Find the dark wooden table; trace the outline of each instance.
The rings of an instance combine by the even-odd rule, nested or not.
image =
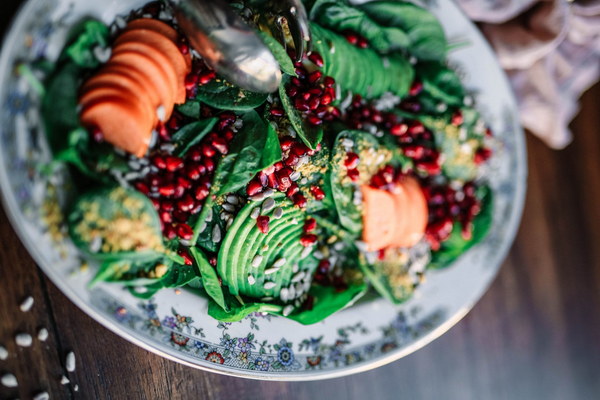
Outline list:
[[[227,377],[195,370],[166,360],[130,344],[92,320],[67,300],[36,266],[15,235],[4,214],[0,210],[0,344],[8,349],[10,357],[0,363],[0,374],[13,373],[19,381],[18,389],[0,388],[0,399],[27,399],[42,391],[48,391],[53,399],[305,399],[547,399],[599,399],[600,393],[600,84],[583,96],[581,113],[572,125],[576,140],[565,151],[553,151],[532,137],[528,137],[530,174],[528,197],[520,231],[509,256],[489,291],[466,318],[438,340],[402,360],[370,372],[333,380],[305,383],[261,382]],[[33,347],[21,348],[14,343],[16,332],[36,333],[41,326],[48,329],[50,338],[44,343],[34,340]],[[66,373],[64,359],[69,351],[76,353],[77,367],[73,373]],[[26,296],[33,296],[36,302],[30,312],[22,313],[18,306]],[[3,7],[14,10],[19,1],[3,1]],[[0,16],[3,28],[12,13],[7,10]],[[69,376],[70,384],[60,385],[61,375]]]

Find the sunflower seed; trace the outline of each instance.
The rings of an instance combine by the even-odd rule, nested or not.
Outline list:
[[[207,222],[211,222],[213,218],[213,209],[211,208],[209,208],[206,215],[205,221]]]
[[[164,106],[162,105],[160,105],[156,110],[156,114],[158,118],[159,121],[164,121],[166,118],[166,110]]]
[[[250,286],[251,284],[251,286],[255,284],[256,282],[256,281],[253,275],[249,274],[248,275],[247,279],[249,284]]]
[[[76,361],[74,353],[72,351],[68,353],[65,360],[65,366],[67,371],[70,372],[74,372],[76,367]]]
[[[264,272],[265,275],[271,275],[279,271],[281,269],[277,267],[273,267],[271,268],[265,269]]]
[[[42,342],[46,341],[49,335],[48,330],[45,328],[40,328],[37,335],[38,340],[42,341]]]
[[[164,151],[168,153],[172,153],[175,149],[175,145],[172,143],[162,143],[160,146],[160,150]]]
[[[232,204],[233,205],[238,205],[239,203],[239,198],[237,196],[233,195],[228,195],[226,199],[228,203]]]
[[[9,354],[5,347],[4,346],[0,346],[0,360],[6,360],[8,358]]]
[[[288,296],[287,294],[288,301],[291,300],[295,299],[296,295],[296,291],[293,285],[291,285],[287,288],[288,290]]]
[[[32,296],[28,296],[28,297],[24,299],[22,303],[20,305],[20,309],[22,312],[26,312],[30,311],[34,303],[34,299]]]
[[[252,201],[258,202],[264,200],[265,196],[264,192],[262,192],[250,197],[249,199]]]
[[[1,384],[6,387],[9,388],[13,388],[18,386],[18,382],[16,378],[13,374],[8,373],[3,375],[0,379]]]
[[[229,229],[233,223],[235,221],[233,220],[235,219],[231,218],[227,221],[226,225],[226,229]]]
[[[352,148],[354,145],[354,141],[348,138],[343,138],[341,143],[343,147],[348,148]]]
[[[215,224],[212,231],[212,241],[215,243],[219,243],[221,240],[221,230],[218,224]]]
[[[256,207],[251,212],[250,217],[253,219],[257,219],[260,215],[260,208]]]
[[[307,257],[311,254],[312,250],[312,246],[308,246],[310,247],[305,247],[302,251],[301,255],[301,259],[303,259]]]
[[[202,222],[202,223],[199,228],[199,232],[201,233],[205,231],[207,227],[207,223],[206,222]]]
[[[259,267],[263,260],[263,256],[257,254],[253,259],[252,262],[252,267],[257,268]]]
[[[269,290],[275,288],[277,284],[274,282],[265,282],[263,286],[263,287],[265,290]]]
[[[266,198],[270,197],[274,195],[274,190],[272,188],[268,188],[263,191],[264,198],[265,197]]]
[[[274,262],[273,267],[279,268],[285,265],[285,264],[287,260],[284,258],[280,258]]]
[[[273,219],[280,219],[283,215],[283,209],[281,207],[277,207],[273,212],[273,216],[272,214]]]
[[[298,282],[303,279],[305,274],[304,271],[301,271],[297,273],[292,277],[291,282],[294,282],[292,283]]]
[[[299,270],[299,264],[294,264],[292,268],[292,272],[295,273],[297,273]]]
[[[262,204],[261,208],[261,212],[263,213],[267,213],[268,212],[274,208],[276,204],[275,205],[275,200],[272,198],[267,198]]]
[[[274,298],[272,297],[267,296],[260,299],[260,300],[264,302],[266,302],[274,300]]]
[[[291,305],[287,305],[289,306],[284,307],[283,312],[282,311],[283,316],[287,316],[291,314],[293,312],[294,308],[295,307]]]
[[[280,292],[280,297],[281,301],[286,302],[288,298],[289,290],[286,288],[282,288]]]
[[[33,400],[49,400],[50,398],[49,394],[46,392],[41,392],[37,394],[33,397]]]
[[[301,175],[299,171],[295,171],[290,174],[289,179],[294,182],[301,178]]]
[[[236,207],[231,204],[227,203],[223,203],[222,206],[224,210],[230,212],[230,213],[235,211]]]
[[[319,260],[323,259],[324,256],[322,252],[318,250],[317,250],[313,252],[313,256],[317,259]]]
[[[33,340],[31,335],[26,333],[20,333],[15,336],[15,341],[18,346],[23,347],[30,347],[32,343]]]

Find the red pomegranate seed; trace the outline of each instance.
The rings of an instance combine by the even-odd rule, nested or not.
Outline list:
[[[168,197],[172,196],[175,194],[176,188],[174,184],[166,184],[166,185],[159,187],[159,189],[158,190],[161,196]]]
[[[414,81],[411,86],[409,93],[410,96],[416,96],[422,92],[423,88],[423,84],[419,81]]]
[[[193,261],[189,253],[186,249],[181,249],[178,251],[178,255],[179,255],[184,259],[185,265],[193,265]]]
[[[333,100],[333,99],[331,95],[327,93],[326,93],[321,97],[320,102],[320,104],[325,105],[330,105]]]
[[[333,87],[335,84],[335,79],[329,76],[326,76],[323,81],[323,85],[327,88],[333,88]]]
[[[355,169],[358,165],[360,160],[359,155],[353,152],[349,152],[347,153],[346,154],[346,158],[344,162],[345,167],[348,169]]]
[[[315,186],[312,186],[310,189],[311,193],[317,201],[320,201],[324,199],[325,198],[325,194],[323,190],[319,187]]]
[[[408,133],[413,136],[425,132],[425,127],[420,121],[416,121],[416,120],[411,122],[408,128]]]
[[[169,224],[164,227],[163,232],[164,237],[170,240],[174,239],[177,235],[174,227],[170,224]]]
[[[188,155],[187,157],[193,161],[199,162],[202,158],[201,149],[197,147],[193,147],[188,153]]]
[[[205,85],[207,84],[216,78],[216,74],[215,71],[206,71],[199,76],[199,82],[201,85]]]
[[[268,233],[269,229],[269,224],[270,218],[267,216],[259,216],[257,219],[256,223],[258,228],[260,232],[264,234]]]
[[[208,158],[203,161],[203,164],[205,168],[208,172],[212,172],[214,170],[215,164],[213,160],[209,158]]]
[[[209,193],[209,189],[205,186],[197,186],[194,192],[194,196],[196,200],[201,201],[205,199],[208,195]]]
[[[176,171],[180,169],[184,166],[184,162],[181,158],[172,156],[169,156],[165,158],[166,169],[172,172]]]
[[[277,189],[279,186],[276,175],[274,174],[269,174],[271,175],[267,175],[267,186],[274,189]]]
[[[371,186],[378,189],[382,188],[386,185],[386,181],[385,180],[382,176],[381,174],[377,174],[373,176],[371,180]]]
[[[154,155],[151,160],[152,164],[158,168],[159,169],[166,169],[167,167],[167,163],[166,163],[164,158],[158,155]]]
[[[315,116],[312,116],[312,115],[308,117],[307,120],[309,124],[315,126],[319,126],[323,124],[323,120]]]
[[[176,221],[179,222],[183,223],[187,221],[188,217],[188,213],[178,210],[176,210],[173,212],[173,216]]]
[[[490,149],[486,148],[481,148],[475,153],[474,160],[475,164],[479,165],[483,163],[489,159],[491,157],[492,153]]]
[[[423,158],[425,154],[425,150],[423,146],[419,145],[410,145],[402,148],[403,151],[406,156],[417,160]]]
[[[392,183],[394,179],[395,173],[394,169],[391,165],[387,165],[382,169],[381,174],[382,177],[386,183]]]
[[[185,78],[185,86],[186,90],[190,91],[196,88],[199,79],[198,75],[191,73]]]
[[[296,77],[292,77],[291,80],[292,85],[299,87],[303,86],[302,85],[302,82]]]
[[[187,164],[185,168],[185,173],[188,178],[192,180],[198,180],[201,176],[200,170],[199,169],[197,165],[193,164]]]
[[[416,164],[417,168],[428,173],[430,175],[436,175],[440,173],[441,173],[441,167],[437,161],[421,161]]]
[[[263,186],[259,181],[253,180],[251,181],[250,181],[246,188],[246,192],[248,196],[253,196],[257,194],[262,191],[263,187]]]
[[[161,211],[159,214],[160,219],[164,224],[168,224],[172,222],[172,214],[166,211]]]
[[[315,65],[319,67],[323,67],[324,63],[323,59],[319,53],[315,52],[311,52],[308,57],[310,61],[314,63]]]
[[[310,109],[308,104],[307,101],[301,98],[296,98],[294,101],[294,106],[297,110],[302,112],[307,111]]]
[[[273,171],[280,171],[283,167],[283,163],[281,162],[276,162],[273,166]],[[270,174],[268,173],[267,173],[268,175]],[[291,175],[291,172],[290,173]]]
[[[159,123],[157,126],[156,130],[157,130],[159,136],[163,141],[168,142],[172,139],[171,138],[168,128],[162,123]]]
[[[313,218],[309,218],[305,221],[303,229],[305,233],[308,233],[312,231],[317,228],[317,223],[315,219]]]
[[[228,152],[228,147],[227,143],[225,139],[221,137],[216,137],[211,143],[212,147],[214,148],[222,154],[227,154]]]
[[[304,79],[306,76],[308,72],[307,71],[303,66],[299,66],[295,68],[295,71],[297,75],[300,79]]]
[[[493,136],[493,131],[488,127],[487,129],[486,127],[485,134],[486,136],[491,137]]]
[[[181,53],[185,55],[189,54],[189,46],[184,42],[180,42],[178,45],[178,47]]]
[[[160,200],[159,200],[155,198],[152,198],[150,199],[153,205],[153,206],[157,211],[160,210],[161,206]]]
[[[160,209],[166,211],[170,212],[174,210],[174,206],[172,201],[165,200],[163,201],[162,201],[160,205]]]
[[[362,37],[359,37],[357,44],[358,47],[363,49],[367,48],[369,44],[366,38]]]
[[[315,71],[311,73],[310,73],[308,77],[308,81],[311,83],[315,83],[319,81],[322,77],[322,75],[323,75],[321,71]]]
[[[147,184],[143,182],[136,182],[134,185],[135,188],[140,192],[145,195],[148,195],[150,192],[150,190]]]
[[[310,110],[315,110],[320,106],[321,102],[321,100],[317,97],[310,99],[308,103]]]
[[[357,35],[351,32],[346,32],[344,35],[345,38],[350,44],[355,45],[357,44],[359,39]]]
[[[296,155],[292,153],[284,161],[285,165],[288,166],[293,166],[297,164],[299,160],[299,157]]]
[[[290,198],[291,198],[299,192],[299,187],[294,181],[288,189],[286,193],[286,195]]]
[[[307,247],[314,245],[317,242],[318,238],[316,235],[312,234],[305,234],[300,238],[300,242],[302,246]]]
[[[349,169],[347,172],[348,177],[354,182],[358,181],[360,174],[358,170],[356,169]]]
[[[181,176],[177,178],[177,185],[180,186],[181,186],[186,190],[190,189],[192,185],[190,181],[187,179]]]
[[[216,153],[216,151],[214,147],[213,147],[209,144],[206,143],[202,145],[202,153],[204,156],[209,158],[213,157]]]
[[[194,200],[189,194],[187,194],[179,201],[178,201],[177,205],[180,210],[184,212],[189,212],[193,209],[195,205]]]
[[[296,86],[291,86],[287,89],[287,93],[289,97],[293,98],[298,94],[299,90],[300,89]]]
[[[299,157],[303,156],[307,153],[309,149],[304,143],[300,142],[297,142],[292,146],[291,151],[292,152]]]
[[[461,110],[457,111],[452,115],[451,121],[452,125],[459,126],[463,124],[464,120],[463,116]]]
[[[292,138],[288,136],[286,136],[280,139],[280,145],[283,152],[284,150],[284,152],[290,149],[295,142],[296,141]]]
[[[183,223],[179,223],[181,224],[178,224],[176,230],[177,230],[177,234],[180,238],[184,240],[188,240],[192,239],[194,233],[192,228],[187,224]]]
[[[386,254],[386,250],[384,249],[380,249],[378,252],[378,260],[382,261],[385,260]]]
[[[284,111],[282,108],[276,107],[271,107],[270,112],[271,115],[276,117],[280,117],[284,115]]]
[[[294,205],[300,208],[305,208],[307,204],[307,200],[305,196],[299,193],[298,193],[294,195],[293,198]]]
[[[390,129],[390,133],[395,136],[400,136],[405,135],[408,131],[408,125],[404,123],[394,124]]]

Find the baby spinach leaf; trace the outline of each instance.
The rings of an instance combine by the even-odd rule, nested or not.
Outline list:
[[[409,39],[409,44],[405,49],[417,58],[424,60],[434,60],[441,61],[445,60],[447,52],[447,42],[443,28],[435,16],[427,10],[409,2],[391,1],[377,1],[367,2],[359,6],[366,14],[378,23],[384,26],[391,27],[395,27],[406,33]]]
[[[207,294],[221,307],[226,310],[227,306],[219,279],[215,270],[210,264],[204,253],[195,247],[191,247],[190,252],[199,268],[201,276],[202,285]]]
[[[465,89],[456,72],[449,68],[441,62],[432,61],[418,63],[416,67],[418,78],[423,84],[423,91],[419,98],[428,96],[434,99],[439,103],[444,103],[450,106],[460,106],[464,103]]]
[[[373,265],[369,264],[363,255],[360,255],[359,260],[359,265],[367,280],[378,293],[389,301],[394,304],[401,304],[411,297],[414,290],[413,285],[397,284],[393,284],[391,279],[384,271],[382,262],[378,261]]]
[[[200,102],[196,100],[187,100],[184,104],[176,106],[176,110],[185,116],[192,118],[198,119],[200,116]]]
[[[268,94],[258,93],[253,92],[242,89],[220,78],[212,81],[205,85],[199,86],[196,99],[212,107],[223,110],[244,111],[253,109],[260,106],[266,101]]]
[[[432,259],[428,267],[432,269],[441,269],[448,266],[457,259],[469,249],[483,240],[487,235],[493,223],[493,192],[487,187],[482,187],[479,192],[482,200],[481,211],[473,221],[473,230],[471,240],[466,240],[462,237],[460,224],[455,223],[454,227],[449,239],[442,243],[439,250],[432,252]]]
[[[99,21],[94,19],[89,19],[81,22],[73,29],[73,41],[64,49],[63,56],[68,57],[78,66],[89,69],[96,68],[100,63],[94,54],[95,47],[106,48],[108,45],[109,30],[106,25]]]
[[[282,157],[277,134],[271,125],[266,125],[260,116],[253,110],[242,114],[243,128],[237,133],[232,141],[228,154],[222,158],[215,173],[214,182],[219,182],[214,186],[219,186],[216,190],[217,195],[221,195],[241,189],[260,171],[270,166]]]
[[[221,232],[225,232],[225,224],[223,220],[218,217],[219,213],[222,209],[215,205],[205,203],[204,207],[212,208],[212,214],[213,216],[211,220],[206,222],[204,229],[200,232],[199,232],[197,240],[194,242],[198,246],[207,251],[212,252],[217,252],[219,248],[219,243],[214,243],[212,233],[215,228],[215,225],[218,225]],[[206,218],[202,215],[199,215],[199,218]],[[198,230],[200,229],[200,225],[198,225]]]
[[[197,144],[211,131],[218,120],[218,118],[210,118],[190,123],[186,125],[173,134],[172,140],[177,146],[174,152],[175,156],[181,157],[185,155],[189,149]]]
[[[308,147],[314,150],[321,141],[323,137],[323,131],[322,127],[311,127],[306,124],[298,111],[294,107],[291,100],[287,94],[286,89],[290,79],[289,75],[284,75],[279,88],[279,94],[283,106],[290,123],[298,135]]]
[[[167,273],[161,278],[159,282],[163,288],[179,288],[189,284],[194,281],[200,279],[200,274],[196,266],[190,265],[171,265]]]
[[[289,75],[296,76],[295,68],[293,63],[284,47],[273,37],[265,32],[259,31],[258,33],[262,40],[269,49],[279,64],[282,71]]]
[[[284,308],[280,305],[249,301],[244,304],[242,304],[226,290],[223,291],[225,295],[226,307],[222,307],[212,299],[209,299],[208,314],[219,321],[226,322],[236,322],[241,320],[251,313],[258,312],[263,312],[271,314],[280,314]]]

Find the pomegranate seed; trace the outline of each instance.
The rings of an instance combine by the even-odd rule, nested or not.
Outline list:
[[[378,256],[377,256],[380,261],[386,260],[385,259],[386,253],[385,249],[380,249],[378,252]]]
[[[273,171],[280,171],[283,167],[283,163],[281,162],[276,162],[273,166]],[[267,173],[268,175],[270,174],[268,173]],[[291,175],[291,172],[290,173]]]
[[[160,205],[160,209],[166,211],[170,212],[174,210],[174,207],[173,202],[169,201],[162,201]]]
[[[193,147],[188,153],[188,158],[192,160],[197,162],[201,160],[202,158],[201,149],[197,147]]]
[[[311,53],[308,57],[310,61],[314,63],[315,65],[319,67],[323,67],[324,63],[323,59],[319,53],[315,52],[311,52]]]
[[[189,253],[186,249],[182,249],[178,250],[178,255],[179,255],[184,259],[185,265],[193,265],[193,261]]]
[[[390,133],[395,136],[400,136],[405,135],[408,131],[408,125],[404,123],[401,123],[393,125],[390,129]]]
[[[348,169],[347,174],[350,179],[354,182],[358,181],[360,174],[358,170],[356,169]]]
[[[148,195],[150,192],[148,185],[142,182],[136,182],[134,185],[135,188],[140,192],[145,195]]]
[[[359,39],[357,35],[351,32],[346,32],[344,35],[345,38],[350,44],[355,45],[357,44]]]
[[[373,176],[371,180],[371,186],[377,189],[383,188],[386,184],[386,182],[384,178],[379,174],[377,174]]]
[[[481,148],[475,153],[474,160],[475,164],[479,165],[483,163],[489,159],[491,157],[492,153],[490,149],[486,148]]]
[[[312,234],[305,234],[300,238],[300,242],[302,246],[307,247],[314,245],[317,242],[318,238],[316,235]]]
[[[389,183],[393,182],[395,174],[394,168],[390,165],[386,165],[381,171],[381,175],[385,182],[389,184]]]
[[[309,124],[315,126],[319,126],[323,124],[323,120],[315,116],[312,116],[312,115],[308,117],[307,120]]]
[[[229,142],[234,138],[235,134],[234,132],[230,130],[226,130],[223,134],[223,136],[227,142]]]
[[[212,147],[214,148],[222,154],[227,154],[228,152],[228,148],[227,143],[225,139],[220,137],[216,137],[211,143]]]
[[[218,116],[220,120],[224,121],[228,121],[231,123],[233,123],[237,118],[236,114],[230,111],[225,111],[221,113]]]
[[[464,120],[463,116],[461,110],[457,111],[452,115],[451,122],[452,125],[459,126],[463,124]]]
[[[300,142],[295,142],[291,149],[291,152],[299,157],[301,157],[305,155],[309,150],[309,149],[304,143]]]
[[[319,81],[322,77],[322,75],[323,75],[321,71],[315,71],[311,73],[310,73],[308,77],[308,81],[311,83],[315,83]]]
[[[287,89],[287,93],[290,98],[294,98],[298,93],[299,92],[299,88],[296,86],[291,86]]]
[[[164,224],[168,224],[172,222],[172,214],[166,211],[161,211],[159,214],[160,219]]]
[[[297,110],[302,112],[307,111],[310,109],[308,104],[305,100],[301,98],[298,98],[294,100],[294,106]]]
[[[333,100],[333,99],[331,95],[327,93],[326,93],[321,97],[320,102],[320,104],[325,105],[330,105]]]
[[[292,77],[291,80],[292,85],[299,87],[303,86],[302,85],[302,82],[296,77]]]
[[[153,156],[151,161],[153,165],[159,169],[165,169],[167,168],[167,164],[165,161],[165,159],[160,156],[156,155],[154,156]]]
[[[461,232],[461,236],[466,240],[470,240],[472,239],[473,231],[473,224],[470,222],[468,222],[462,227]]]
[[[402,148],[403,151],[406,156],[415,159],[422,159],[425,154],[425,150],[423,146],[419,145],[410,145]]]
[[[280,117],[284,115],[284,110],[278,107],[271,107],[270,112],[271,115],[276,117]]]
[[[201,174],[199,170],[196,165],[192,164],[188,164],[185,168],[185,173],[188,178],[195,181],[196,180],[200,179]]]
[[[180,51],[183,55],[185,55],[189,54],[189,46],[185,43],[184,42],[180,42],[178,45],[178,47]]]
[[[246,190],[246,192],[248,196],[253,196],[257,194],[262,191],[263,187],[263,185],[259,182],[255,180],[253,180],[247,185]]]
[[[294,205],[300,208],[305,208],[307,204],[307,200],[305,196],[299,193],[298,193],[294,195],[293,198]]]
[[[303,229],[305,233],[308,233],[312,231],[317,228],[317,223],[315,219],[313,218],[308,218],[305,222]]]
[[[205,168],[208,172],[212,172],[214,170],[215,166],[214,162],[212,159],[208,158],[203,161],[203,164]]]
[[[210,158],[214,156],[216,153],[216,151],[214,147],[207,143],[206,143],[202,145],[202,154],[206,157]]]
[[[359,155],[353,152],[349,152],[347,153],[346,154],[346,158],[344,162],[345,167],[348,169],[356,169],[359,163],[360,160]]]
[[[418,101],[414,100],[406,100],[402,102],[401,101],[400,108],[402,109],[409,112],[416,113],[420,111],[421,109],[421,105]]]
[[[366,38],[362,37],[359,37],[357,44],[358,47],[363,49],[367,48],[369,44]]]
[[[209,194],[209,190],[207,187],[203,186],[197,186],[194,192],[194,196],[196,200],[201,201],[205,199],[208,195]]]
[[[464,194],[469,197],[473,197],[475,194],[475,186],[473,182],[467,182],[463,187]]]
[[[191,91],[195,89],[198,83],[198,76],[194,74],[189,74],[185,79],[185,86],[186,90]]]
[[[486,136],[491,137],[493,136],[493,131],[488,127],[487,129],[486,127],[485,134]]]
[[[295,182],[291,184],[286,193],[286,195],[290,198],[291,198],[299,192],[299,187]]]
[[[441,173],[441,167],[438,162],[434,161],[421,161],[416,164],[417,168],[423,171],[424,171],[430,175],[436,175],[440,173]]]
[[[422,92],[423,88],[423,84],[419,81],[414,81],[411,86],[409,93],[410,96],[416,96]]]
[[[192,210],[193,209],[195,205],[194,200],[190,195],[186,195],[179,201],[178,201],[177,205],[180,210],[184,212],[188,212]]]
[[[335,79],[329,76],[326,76],[323,81],[323,85],[327,88],[333,88],[333,87],[335,84]]]
[[[92,135],[91,135],[93,139],[96,143],[102,143],[104,140],[104,135],[100,129],[96,128],[92,130]]]
[[[269,224],[270,218],[267,216],[259,216],[257,219],[256,224],[260,232],[264,234],[268,233],[269,229]]]
[[[159,136],[163,141],[168,142],[172,139],[171,138],[168,128],[164,125],[165,124],[159,123],[156,128],[157,131]]]
[[[277,181],[277,178],[275,174],[269,174],[271,175],[267,175],[267,186],[271,188],[276,189],[280,186],[279,185]]]
[[[286,166],[293,166],[297,164],[299,160],[299,157],[296,155],[292,153],[286,158],[284,162]]]
[[[173,216],[176,221],[181,222],[183,223],[187,221],[188,217],[188,215],[187,213],[180,210],[176,210],[173,212]]]
[[[311,93],[307,91],[308,92],[303,93],[300,97],[307,102],[311,99],[312,95]]]
[[[170,240],[174,239],[177,235],[174,227],[170,224],[169,224],[164,227],[163,232],[164,237],[165,237],[169,240]]]
[[[304,79],[306,76],[308,72],[307,71],[303,66],[300,66],[295,68],[295,71],[297,75],[300,79]]]
[[[292,138],[288,136],[286,136],[280,139],[280,145],[283,152],[284,150],[284,152],[290,149],[295,142],[296,141]]]
[[[321,103],[321,100],[317,97],[310,99],[310,101],[308,103],[309,108],[314,111],[315,110],[318,108]]]
[[[207,84],[216,78],[216,74],[215,71],[206,71],[199,76],[199,84],[201,85],[205,85]]]
[[[416,120],[411,122],[409,126],[407,131],[410,135],[414,136],[421,133],[425,132],[425,127],[420,121],[416,121]]]
[[[155,198],[151,198],[153,199],[150,199],[153,205],[153,206],[157,211],[160,210],[161,206],[161,204],[159,200]]]
[[[165,185],[160,187],[158,190],[161,196],[168,197],[173,196],[175,193],[176,189],[175,185],[171,184],[167,184]]]
[[[184,162],[181,158],[172,156],[168,156],[165,160],[166,169],[172,172],[176,171],[180,169],[184,166]]]
[[[187,224],[183,223],[179,224],[178,223],[176,230],[177,230],[177,234],[180,238],[184,240],[188,240],[192,239],[194,233],[192,228]]]
[[[336,107],[331,107],[329,110],[329,111],[333,117],[338,118],[341,116],[341,111]]]
[[[310,190],[312,195],[314,196],[317,201],[320,201],[324,199],[325,198],[325,194],[323,190],[320,188],[316,186],[312,186]]]

